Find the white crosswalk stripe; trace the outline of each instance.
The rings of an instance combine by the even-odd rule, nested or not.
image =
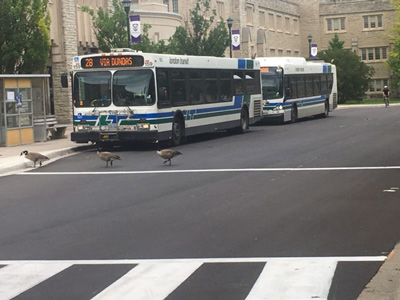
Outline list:
[[[339,262],[382,262],[387,258],[384,256],[368,257],[324,257],[292,258],[229,258],[189,259],[133,260],[105,260],[51,261],[0,261],[0,265],[4,265],[0,270],[0,300],[8,300],[25,292],[55,275],[74,265],[132,265],[132,269],[97,293],[93,300],[114,299],[123,300],[127,299],[142,300],[153,300],[164,299],[181,285],[204,264],[233,263],[265,263],[264,267],[250,290],[246,300],[284,299],[327,299],[334,275],[336,267]]]

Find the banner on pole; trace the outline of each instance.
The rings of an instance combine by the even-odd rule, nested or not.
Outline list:
[[[140,18],[140,15],[130,15],[130,28],[131,42],[135,43],[139,43],[141,40]]]
[[[240,30],[232,30],[232,49],[235,50],[240,50]]]
[[[317,49],[317,44],[312,44],[311,47],[311,58],[317,58],[318,48]]]

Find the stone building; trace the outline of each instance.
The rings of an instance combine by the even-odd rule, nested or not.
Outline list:
[[[232,30],[240,29],[241,38],[241,50],[232,52],[234,57],[269,56],[298,56],[309,57],[309,45],[308,36],[312,37],[312,43],[317,43],[319,51],[326,48],[336,32],[341,40],[345,42],[344,47],[357,53],[363,61],[376,69],[369,91],[370,96],[380,94],[383,86],[389,83],[391,74],[385,63],[391,50],[391,46],[387,37],[396,20],[396,10],[388,0],[210,0],[212,9],[216,10],[218,18],[225,20],[230,16],[233,20]],[[48,66],[52,77],[53,111],[61,121],[72,121],[72,108],[70,90],[61,88],[60,75],[64,72],[71,70],[72,59],[75,55],[89,53],[97,50],[97,42],[91,24],[90,16],[80,10],[84,4],[95,10],[100,7],[107,9],[112,9],[112,0],[50,0],[49,7],[52,19],[51,29],[52,53]],[[141,23],[152,25],[148,36],[155,41],[168,39],[174,32],[189,16],[189,10],[194,7],[196,0],[131,0],[131,13],[141,14]],[[225,56],[229,56],[228,49]]]

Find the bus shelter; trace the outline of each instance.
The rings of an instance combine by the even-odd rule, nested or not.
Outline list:
[[[47,140],[46,125],[35,125],[34,119],[39,118],[46,119],[46,115],[48,115],[50,110],[50,105],[49,74],[20,74],[16,75],[8,74],[0,74],[0,146],[5,147],[32,143],[38,141],[43,141]]]

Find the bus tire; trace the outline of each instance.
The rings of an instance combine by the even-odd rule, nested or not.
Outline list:
[[[240,125],[239,129],[238,127],[239,133],[241,133],[242,134],[247,132],[249,128],[249,115],[247,109],[243,107],[241,110]]]
[[[180,118],[174,118],[173,124],[172,125],[171,142],[172,146],[179,146],[184,140],[184,124],[182,119]]]
[[[291,123],[296,123],[298,119],[298,113],[296,104],[293,104],[291,108]]]

